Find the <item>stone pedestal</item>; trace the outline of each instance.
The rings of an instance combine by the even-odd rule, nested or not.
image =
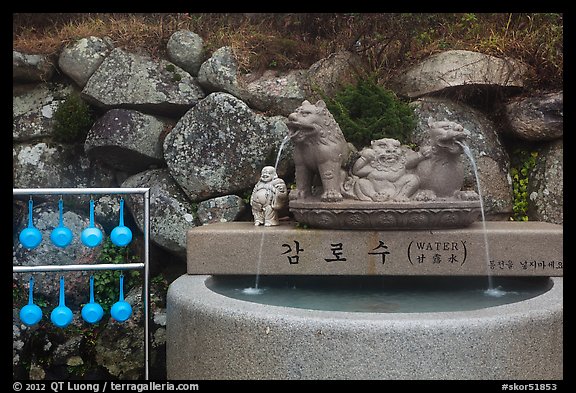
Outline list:
[[[298,228],[296,224],[285,222],[276,227],[256,227],[250,222],[219,223],[193,228],[187,233],[187,273],[192,274],[333,275],[446,275],[563,276],[563,226],[541,222],[511,222],[489,221],[486,225],[486,233],[481,222],[476,222],[466,228],[454,229],[383,231],[312,229]],[[485,238],[488,242],[488,261]]]

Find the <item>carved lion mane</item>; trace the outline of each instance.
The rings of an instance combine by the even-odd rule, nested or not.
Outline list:
[[[289,115],[287,125],[292,139],[297,143],[302,140],[307,139],[312,143],[320,143],[326,145],[332,143],[337,144],[342,142],[346,143],[345,139],[339,126],[332,115],[328,110],[324,101],[320,100],[313,104],[306,100],[293,113]]]

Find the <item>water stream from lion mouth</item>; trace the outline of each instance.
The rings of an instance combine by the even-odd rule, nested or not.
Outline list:
[[[505,296],[505,292],[499,287],[494,288],[493,278],[490,269],[490,260],[489,243],[488,241],[486,224],[485,213],[482,195],[477,166],[473,155],[468,145],[465,143],[455,139],[455,142],[462,147],[463,151],[471,163],[475,177],[481,210],[482,223],[483,227],[483,232],[485,247],[485,254],[488,283],[488,287],[485,292],[486,295],[497,297]]]
[[[290,134],[286,135],[281,143],[277,156],[274,168],[277,170],[277,169],[280,159],[282,151],[284,148],[286,144],[291,138]]]

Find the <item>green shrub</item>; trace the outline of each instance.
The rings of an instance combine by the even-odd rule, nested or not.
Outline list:
[[[102,270],[94,273],[94,283],[95,301],[99,303],[107,314],[113,304],[118,301],[120,292],[119,281],[120,274],[124,274],[124,295],[126,295],[129,289],[136,285],[140,276],[139,271],[130,270],[125,272],[117,270]],[[120,247],[113,244],[108,237],[103,244],[101,253],[99,258],[102,262],[115,264],[130,263],[138,262],[137,257],[128,255],[130,251],[129,247]]]
[[[67,97],[58,107],[54,114],[53,140],[57,142],[68,143],[83,142],[94,121],[93,115],[88,104],[85,103],[77,93],[70,93]]]
[[[530,172],[536,163],[538,152],[536,151],[530,151],[518,148],[514,150],[511,159],[511,172],[513,191],[513,215],[510,220],[517,221],[528,221],[529,219],[527,212],[529,202],[528,201],[528,181]]]
[[[332,98],[325,99],[328,108],[340,126],[347,141],[352,143],[358,149],[369,145],[372,140],[384,138],[393,138],[399,140],[402,144],[408,143],[416,122],[413,111],[408,104],[398,99],[393,92],[380,86],[371,78],[358,80],[356,86],[350,86],[339,92]]]

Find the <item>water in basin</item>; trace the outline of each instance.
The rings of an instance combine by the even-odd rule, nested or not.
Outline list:
[[[486,292],[486,277],[388,276],[261,276],[258,292],[249,290],[254,283],[254,276],[213,276],[207,282],[207,286],[213,291],[222,295],[240,300],[263,304],[315,310],[355,312],[396,313],[412,313],[466,311],[492,307],[521,301],[538,296],[551,288],[551,280],[546,277],[493,277],[493,286],[498,289],[498,297]]]

